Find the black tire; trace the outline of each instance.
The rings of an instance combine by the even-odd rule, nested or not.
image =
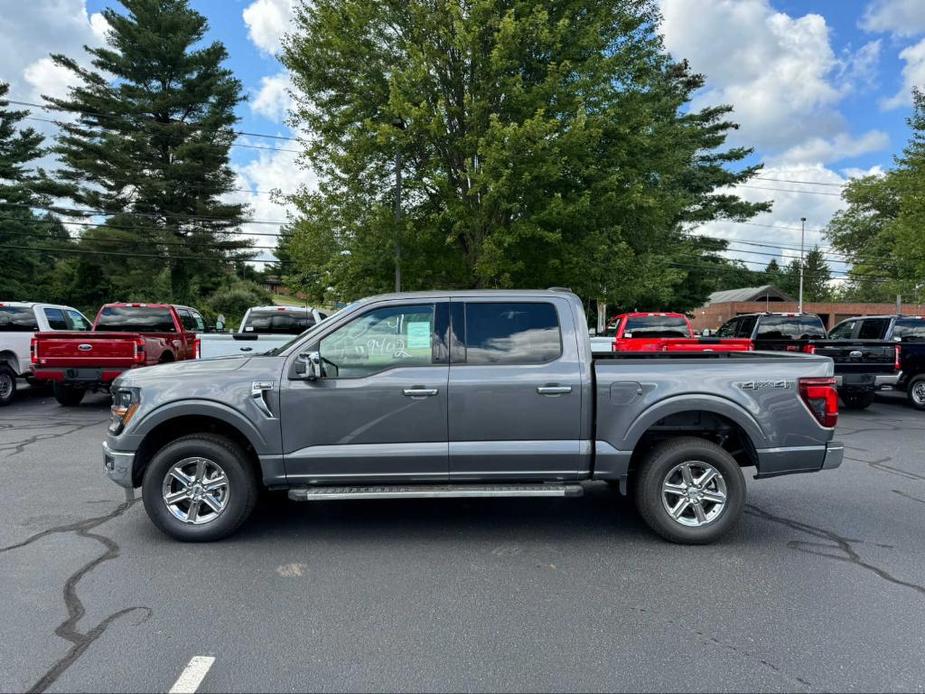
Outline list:
[[[16,398],[17,392],[17,378],[15,372],[8,365],[4,364],[0,366],[0,407],[8,405]]]
[[[911,405],[918,410],[925,410],[925,374],[920,374],[911,379],[907,385],[907,392]]]
[[[853,410],[862,410],[867,408],[874,402],[875,396],[873,392],[856,392],[852,393],[845,393],[839,394],[846,409]]]
[[[732,529],[742,515],[746,493],[745,481],[740,466],[728,452],[712,442],[696,437],[680,437],[660,443],[649,452],[639,466],[631,480],[637,509],[648,526],[666,540],[683,544],[707,544],[715,541]],[[725,487],[725,505],[721,507],[717,503],[707,500],[700,502],[700,508],[709,514],[716,510],[716,516],[695,528],[672,517],[663,500],[662,486],[676,468],[686,462],[696,465],[705,464],[717,470]],[[706,485],[708,491],[715,494],[719,491],[719,479]],[[692,515],[695,506],[688,504],[684,512],[690,510]],[[691,517],[688,522],[700,522]]]
[[[53,388],[53,394],[55,399],[61,406],[70,407],[79,405],[87,391],[72,386],[64,385],[58,383],[54,383]]]
[[[211,434],[195,434],[180,438],[166,445],[155,454],[145,470],[142,486],[142,498],[148,516],[161,531],[175,539],[186,542],[208,542],[222,539],[234,533],[251,514],[257,502],[259,490],[257,477],[243,450],[234,442],[224,437]],[[199,525],[186,522],[173,514],[163,496],[163,486],[173,466],[188,458],[205,458],[221,470],[227,479],[227,504],[214,518]],[[189,517],[191,502],[180,502],[187,507],[178,510]]]

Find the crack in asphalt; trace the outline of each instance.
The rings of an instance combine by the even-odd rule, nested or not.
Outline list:
[[[789,674],[773,663],[752,651],[721,640],[702,631],[676,621],[653,609],[640,607],[631,607],[632,610],[642,614],[656,616],[670,626],[677,626],[700,638],[703,645],[719,647],[759,663],[772,671],[776,674],[796,682],[808,688],[813,687],[812,683],[801,677]]]
[[[787,548],[835,560],[848,562],[873,573],[883,580],[925,595],[925,586],[897,578],[884,569],[863,560],[851,545],[861,541],[844,538],[831,531],[787,518],[774,515],[752,504],[747,504],[744,513],[786,526],[829,542],[813,542],[793,540],[787,542]]]
[[[923,475],[890,465],[885,464],[892,461],[892,457],[886,457],[871,461],[860,458],[845,456],[846,460],[863,463],[876,470],[897,476],[908,480],[921,481],[925,481],[925,475]]]
[[[911,495],[900,490],[893,489],[893,492],[898,495],[917,502],[925,504],[925,500]]]
[[[33,535],[20,542],[0,548],[0,554],[27,546],[43,538],[54,534],[71,533],[98,541],[106,548],[105,552],[84,565],[68,577],[63,588],[63,596],[68,617],[54,629],[56,635],[72,644],[67,653],[60,659],[34,684],[27,691],[31,693],[43,692],[59,678],[105,631],[112,622],[133,612],[140,612],[140,618],[133,623],[136,627],[151,617],[152,611],[149,607],[139,606],[128,607],[108,615],[98,624],[85,632],[79,631],[77,625],[87,611],[77,593],[77,584],[89,573],[101,564],[119,556],[120,548],[111,538],[89,531],[125,513],[138,500],[128,499],[108,514],[50,528]]]
[[[66,431],[50,434],[37,434],[29,437],[21,441],[17,441],[0,444],[0,452],[6,452],[13,451],[6,457],[12,457],[21,453],[29,446],[38,442],[52,440],[66,436],[87,428],[105,423],[108,419],[102,419],[74,426]],[[48,428],[48,424],[43,428]]]

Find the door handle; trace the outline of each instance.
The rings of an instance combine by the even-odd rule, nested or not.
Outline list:
[[[404,396],[415,398],[422,397],[428,397],[438,395],[438,388],[429,388],[417,386],[408,388],[404,388],[402,392]]]
[[[244,352],[248,352],[253,351],[253,348],[251,347],[243,347],[239,349],[239,351]]]
[[[553,396],[571,393],[573,388],[570,386],[548,385],[550,386],[541,386],[537,387],[537,393],[542,395]]]

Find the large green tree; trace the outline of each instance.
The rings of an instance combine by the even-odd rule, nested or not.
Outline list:
[[[895,161],[895,166],[883,176],[868,176],[851,181],[842,194],[849,206],[834,216],[825,233],[834,247],[851,261],[850,282],[845,294],[857,300],[890,301],[897,293],[913,301],[921,301],[925,287],[925,149],[925,93],[914,90],[914,110],[908,121],[912,132],[909,142]]]
[[[803,274],[804,302],[825,301],[832,297],[833,290],[831,286],[831,271],[823,253],[817,246],[805,253]],[[800,280],[800,260],[794,259],[784,269],[768,267],[768,282],[794,297],[798,297]]]
[[[224,65],[228,54],[221,42],[202,44],[208,26],[204,17],[189,7],[187,0],[123,0],[125,15],[109,8],[102,12],[110,27],[105,47],[87,49],[92,67],[84,68],[72,57],[53,54],[54,63],[70,72],[75,82],[67,98],[47,98],[49,104],[72,115],[60,121],[61,133],[55,148],[63,165],[60,174],[68,195],[79,207],[118,221],[110,233],[99,232],[90,241],[88,249],[105,247],[109,253],[130,252],[141,246],[149,252],[147,280],[142,272],[128,291],[143,294],[150,289],[152,274],[169,267],[168,295],[159,296],[187,302],[216,287],[228,266],[226,261],[240,256],[246,245],[235,234],[245,213],[241,205],[221,201],[235,183],[228,156],[234,136],[235,107],[241,100],[241,84]],[[83,265],[94,265],[93,256],[84,256]],[[107,271],[108,262],[97,264],[101,273]]]
[[[63,300],[65,291],[56,268],[61,260],[61,250],[72,247],[71,239],[62,224],[50,214],[33,211],[49,206],[54,185],[41,170],[35,168],[36,162],[44,153],[42,136],[31,127],[22,127],[22,120],[28,116],[28,111],[12,110],[6,100],[9,90],[9,84],[0,83],[0,254],[3,258],[0,271],[0,300]]]
[[[718,191],[749,178],[757,167],[734,168],[751,150],[722,147],[731,128],[728,106],[689,110],[689,99],[705,81],[666,53],[658,29],[659,17],[654,0],[551,0],[316,0],[302,3],[282,58],[292,74],[297,98],[292,123],[308,132],[306,158],[320,175],[319,190],[296,197],[302,214],[284,248],[293,265],[312,279],[311,293],[339,300],[391,287],[396,246],[400,240],[403,288],[568,285],[587,297],[601,297],[614,304],[698,306],[708,287],[687,278],[715,267],[702,259],[712,251],[686,239],[684,226],[720,218],[743,220],[766,208]],[[396,168],[404,178],[400,221],[396,222],[394,186]]]

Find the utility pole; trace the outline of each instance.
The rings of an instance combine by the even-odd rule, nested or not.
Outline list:
[[[395,246],[395,292],[401,292],[401,228],[402,206],[401,202],[402,188],[402,159],[401,144],[398,143],[395,156],[395,189],[394,214],[396,231]],[[404,131],[405,126],[404,121],[400,118],[396,118],[392,123],[394,127]]]
[[[805,217],[801,217],[801,236],[800,259],[799,293],[799,302],[798,311],[801,315],[803,312],[803,302],[804,280],[804,253],[805,231]]]

